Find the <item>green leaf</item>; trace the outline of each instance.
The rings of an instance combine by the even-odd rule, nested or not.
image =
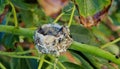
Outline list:
[[[10,49],[8,48],[14,49],[16,47],[14,45],[17,40],[18,42],[18,36],[11,34],[5,34],[2,40],[2,42],[5,46],[5,48]]]
[[[36,61],[32,59],[28,60],[30,59],[19,59],[13,58],[11,61],[11,69],[37,69],[37,61]]]
[[[120,53],[120,51],[118,46],[114,45],[110,45],[110,46],[106,48],[106,50],[116,55],[117,57]]]
[[[33,3],[33,5],[25,3],[23,0],[11,0],[12,3],[16,6],[21,9],[28,10],[32,10],[33,9],[35,5]]]
[[[85,69],[93,69],[93,67],[83,58],[79,55],[75,53],[72,53],[73,55],[81,61],[81,67],[83,67]]]
[[[66,56],[62,55],[64,56],[59,56],[58,60],[61,62],[68,62],[69,60]]]
[[[16,58],[12,58],[10,64],[11,62],[11,69],[34,69],[35,68],[36,69],[38,65],[37,62],[38,61],[33,59],[29,59],[21,58],[22,59]],[[24,51],[22,47],[21,46],[17,46],[16,51],[19,51],[23,52]],[[25,54],[28,55],[30,54]]]
[[[92,31],[93,31],[94,34],[97,38],[101,44],[105,44],[106,42],[110,42],[109,41],[103,32],[103,29],[105,31],[103,28],[101,32],[98,28],[93,27]],[[106,29],[106,31],[107,31],[107,30]]]
[[[71,33],[73,40],[74,40],[81,43],[93,45],[96,45],[97,43],[94,36],[92,35],[95,35],[91,33],[90,30],[87,29],[83,27],[76,25],[72,25],[70,28]],[[98,42],[98,44],[99,44],[99,43]]]
[[[119,11],[116,13],[112,14],[113,16],[112,15],[110,19],[113,21],[114,24],[120,26],[120,11]]]
[[[83,68],[79,65],[69,62],[64,62],[63,64],[66,68],[67,69],[85,69]]]
[[[34,22],[35,23],[33,19],[34,17],[33,16],[33,12],[32,12],[29,10],[21,10],[20,14],[21,14],[22,21],[25,23],[26,27],[30,27],[33,26]]]
[[[9,63],[10,57],[8,57],[0,55],[0,62],[8,69],[10,69],[10,61]],[[1,69],[1,68],[0,67],[0,69]]]
[[[7,1],[9,0],[0,0],[0,14],[3,13],[5,6],[6,5],[9,3]]]
[[[24,22],[26,27],[32,27],[39,26],[43,24],[48,23],[50,22],[50,20],[51,20],[53,20],[49,18],[51,17],[47,17],[44,13],[42,9],[37,7],[36,5],[32,10],[31,12],[31,10],[27,10],[21,9],[22,10],[18,13],[21,15],[21,20]],[[54,21],[51,21],[52,22]]]
[[[96,13],[100,11],[109,5],[110,5],[111,1],[112,0],[76,0],[76,4],[77,3],[79,7],[80,15],[85,17],[94,15]]]
[[[98,30],[102,32],[107,36],[111,36],[112,32],[111,30],[102,23],[98,26],[101,26],[97,29],[100,29]]]

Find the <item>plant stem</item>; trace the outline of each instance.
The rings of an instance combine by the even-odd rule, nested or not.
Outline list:
[[[68,27],[70,27],[72,22],[75,10],[75,6],[74,4],[73,8],[70,18],[68,25]]]
[[[120,59],[115,57],[116,56],[108,52],[97,47],[88,45],[86,44],[82,44],[74,41],[71,47],[69,48],[71,49],[83,52],[88,53],[92,55],[106,59],[111,61],[117,64],[120,64]]]
[[[43,61],[51,65],[52,65],[54,64],[46,60]]]
[[[31,30],[23,28],[14,28],[14,26],[12,26],[0,25],[0,32],[4,32],[13,34],[18,35],[20,35],[33,38],[34,30]]]
[[[9,1],[10,6],[11,5],[14,17],[15,24],[15,28],[18,28],[18,22],[16,13],[14,5],[13,6],[12,2]]]
[[[99,47],[103,49],[104,48],[111,46],[113,44],[118,43],[116,42],[120,41],[120,38],[118,38],[113,41],[105,44]]]
[[[54,64],[54,69],[56,69],[56,65],[58,60],[56,57]]]
[[[120,64],[120,59],[115,58],[115,55],[112,55],[112,54],[97,47],[85,44],[82,44],[74,41],[70,48],[70,49],[79,50],[77,51],[85,52],[89,54],[94,55],[98,57],[102,57],[103,58],[111,61],[117,64]],[[24,29],[26,28],[21,28],[17,29],[12,26],[10,26],[0,25],[0,32],[5,32],[14,34],[21,35],[28,37],[29,35],[29,37],[33,37],[34,31],[35,30]],[[117,41],[115,41],[110,44],[113,44],[115,42]]]
[[[44,53],[41,57],[41,61],[40,59],[38,69],[41,69],[44,62],[44,57],[45,57]]]
[[[66,69],[66,68],[62,63],[58,61],[58,64],[63,68],[61,69]]]
[[[0,68],[2,69],[6,69],[6,68],[0,61]]]
[[[31,59],[35,59],[40,60],[40,58],[35,56],[24,56],[12,55],[8,55],[6,56],[17,58],[24,58]]]
[[[55,23],[67,12],[71,11],[73,9],[70,9],[66,11],[61,13],[53,22],[54,23]]]
[[[6,55],[6,52],[2,54],[0,52],[0,55],[4,55],[9,57],[18,58],[24,58],[33,59],[40,60],[40,58],[35,56],[20,56],[20,53],[19,55],[15,54],[13,56],[13,53],[9,54],[8,52]],[[43,61],[47,63],[49,63],[47,64],[54,65],[52,63],[46,60]],[[22,53],[21,52],[21,54],[22,54]]]
[[[27,50],[29,51],[17,52],[6,52],[0,51],[0,55],[19,55],[26,54],[36,51],[34,50]]]
[[[56,23],[62,16],[62,15],[66,14],[64,12],[60,14],[53,22],[54,23]]]

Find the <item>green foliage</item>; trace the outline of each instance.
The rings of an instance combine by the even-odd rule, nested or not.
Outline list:
[[[70,27],[71,33],[71,34],[74,40],[78,42],[92,45],[95,45],[100,44],[95,41],[95,38],[91,31],[85,28],[81,27],[77,25],[73,25]]]
[[[37,0],[29,0],[31,1],[25,0],[0,0],[0,21],[3,21],[0,24],[0,68],[13,69],[37,69],[38,67],[42,69],[106,69],[104,68],[111,69],[119,69],[120,67],[120,60],[119,58],[120,52],[119,48],[120,44],[120,11],[119,4],[120,2],[118,0],[114,0],[112,4],[111,8],[109,11],[109,15],[101,22],[99,26],[95,27],[88,28],[84,28],[80,23],[79,25],[80,22],[76,17],[80,16],[78,11],[80,11],[80,15],[84,16],[85,17],[92,16],[102,10],[109,5],[110,5],[111,1],[112,0],[75,0],[71,0],[61,11],[59,15],[61,14],[61,16],[59,17],[54,17],[48,16],[44,13],[45,11],[42,6],[40,6],[37,2]],[[44,54],[38,53],[38,51],[34,48],[33,37],[35,29],[44,24],[52,23],[56,22],[62,25],[69,25],[69,26],[73,40],[74,40],[73,43],[69,49],[69,54],[68,52],[56,58],[55,56],[48,54]],[[4,21],[1,16],[1,15],[7,16],[3,18],[6,20],[6,25],[1,25]],[[9,11],[6,12],[8,13],[3,14],[5,9],[4,10],[5,6],[8,6]],[[77,4],[79,8],[80,9],[74,8],[75,3],[76,2]],[[1,36],[1,31],[2,33],[3,36]],[[113,27],[115,28],[111,28],[111,26]],[[111,61],[111,63],[108,62]]]
[[[79,5],[80,15],[85,17],[90,16],[91,16],[97,13],[107,6],[110,5],[111,1],[112,0],[76,0],[77,4]]]
[[[6,4],[8,4],[8,1],[6,0],[0,0],[0,14],[3,13],[4,9]]]

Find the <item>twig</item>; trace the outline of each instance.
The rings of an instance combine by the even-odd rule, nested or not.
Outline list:
[[[6,56],[17,58],[23,58],[34,59],[40,60],[40,58],[35,56],[24,56],[12,55],[8,55]]]
[[[44,53],[41,57],[41,59],[39,63],[38,69],[41,69],[44,62],[44,58],[45,56]]]
[[[58,61],[58,58],[56,58],[54,64],[54,69],[56,69],[56,65]]]
[[[15,27],[16,28],[18,28],[18,22],[16,13],[14,5],[13,6],[12,2],[9,1],[10,6],[11,5],[14,17]]]
[[[54,23],[56,23],[62,16],[62,15],[66,14],[64,12],[60,14],[53,22]]]
[[[66,68],[62,63],[58,61],[58,64],[63,68],[61,69],[66,69]]]
[[[0,61],[0,68],[2,69],[6,69],[6,68]]]
[[[113,41],[105,44],[99,47],[103,49],[104,48],[111,46],[113,44],[118,43],[116,42],[120,41],[120,38],[118,38]]]
[[[66,13],[72,10],[73,9],[70,9],[66,11],[61,13],[53,22],[54,23],[55,23]]]
[[[68,25],[68,27],[70,27],[72,22],[75,10],[75,6],[74,4],[73,8],[70,18]]]

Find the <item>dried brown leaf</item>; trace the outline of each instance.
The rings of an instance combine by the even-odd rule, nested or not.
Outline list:
[[[39,4],[41,5],[44,10],[45,14],[49,16],[54,16],[58,14],[65,5],[67,5],[68,1],[69,0],[38,0]]]

